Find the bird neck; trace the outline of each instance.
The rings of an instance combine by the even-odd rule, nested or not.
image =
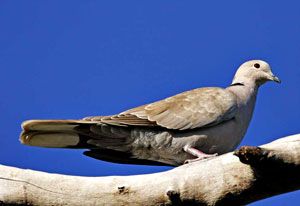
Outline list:
[[[236,121],[240,123],[241,123],[241,128],[240,128],[243,134],[242,136],[244,135],[247,129],[252,117],[255,106],[258,89],[258,86],[255,84],[247,82],[243,82],[243,83],[239,82],[235,82],[232,84],[233,85],[226,88],[229,91],[235,94],[237,98],[237,103],[238,109],[239,111],[235,117]]]
[[[250,101],[255,101],[258,90],[259,85],[256,84],[256,82],[247,80],[248,79],[241,80],[240,78],[239,80],[235,79],[232,83],[227,89],[233,93],[237,96],[241,104],[246,104]]]
[[[257,79],[246,77],[248,76],[235,76],[233,80],[231,85],[229,85],[234,87],[235,85],[240,86],[238,85],[244,86],[249,89],[254,89],[256,92],[261,84],[257,81],[255,80]]]

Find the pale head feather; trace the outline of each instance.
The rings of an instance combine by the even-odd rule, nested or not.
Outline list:
[[[275,76],[272,72],[270,65],[266,62],[262,60],[251,60],[242,64],[238,69],[234,77],[232,84],[240,83],[245,85],[249,84],[259,86],[263,84],[268,81],[274,81],[280,83],[280,82],[279,78]]]

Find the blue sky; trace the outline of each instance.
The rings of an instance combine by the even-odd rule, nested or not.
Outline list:
[[[100,1],[15,1],[1,0],[0,5],[0,105],[1,120],[0,141],[0,164],[65,174],[92,176],[111,175],[126,175],[158,172],[170,169],[165,167],[122,165],[99,161],[83,156],[82,151],[35,148],[21,145],[18,140],[21,122],[28,119],[72,119],[92,115],[113,114],[129,108],[160,99],[189,89],[206,86],[227,86],[231,81],[237,67],[243,62],[250,59],[264,59],[270,63],[274,73],[282,79],[282,84],[269,83],[263,86],[260,90],[253,119],[242,144],[247,145],[258,145],[269,142],[277,138],[299,132],[300,102],[299,84],[300,80],[300,1],[262,1],[258,0],[234,1]],[[251,205],[296,205],[300,200],[299,192],[294,192],[258,202]]]

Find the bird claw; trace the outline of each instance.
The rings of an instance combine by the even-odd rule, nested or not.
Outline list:
[[[184,164],[187,164],[199,161],[210,159],[214,157],[218,156],[218,153],[213,153],[215,154],[206,154],[200,157],[193,159],[188,159],[184,161]]]

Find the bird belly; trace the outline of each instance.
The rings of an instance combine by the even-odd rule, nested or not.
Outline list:
[[[234,120],[231,120],[219,125],[211,127],[180,132],[169,130],[161,131],[137,129],[132,130],[131,135],[133,139],[131,146],[131,153],[133,157],[140,159],[145,159],[162,162],[167,164],[176,165],[181,165],[186,159],[195,158],[186,152],[182,149],[187,145],[193,147],[201,151],[209,154],[214,153],[223,154],[231,151],[235,149],[243,138],[245,132],[243,128],[241,128],[238,121]]]
[[[238,145],[241,141],[245,133],[245,128],[242,128],[238,121],[233,119],[218,125],[212,127],[204,128],[180,134],[176,134],[174,137],[174,141],[181,141],[180,146],[183,146],[187,145],[195,148],[203,152],[210,154],[214,153],[223,154],[227,152],[233,151]]]

